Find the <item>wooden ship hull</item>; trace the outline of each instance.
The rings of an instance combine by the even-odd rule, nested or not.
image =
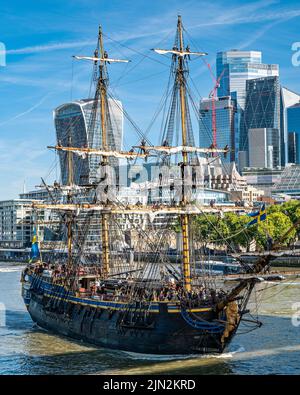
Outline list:
[[[102,301],[90,298],[83,298],[72,295],[62,286],[51,284],[35,274],[22,283],[22,293],[25,304],[32,319],[38,326],[57,334],[84,341],[101,347],[139,353],[172,355],[181,354],[197,354],[222,353],[231,340],[237,329],[241,318],[235,307],[225,309],[217,314],[211,307],[205,306],[183,310],[179,303],[159,302],[152,302],[147,309],[140,303],[130,304],[114,301]],[[193,319],[192,315],[197,316],[197,328]]]

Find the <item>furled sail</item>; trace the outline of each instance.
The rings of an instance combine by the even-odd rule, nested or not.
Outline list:
[[[119,151],[107,150],[88,148],[80,147],[81,148],[72,147],[52,146],[48,146],[48,148],[53,149],[55,149],[59,151],[63,151],[75,153],[77,155],[83,158],[85,158],[89,155],[97,155],[106,157],[125,158],[130,159],[134,159],[137,157],[145,158],[148,155],[144,154],[135,152],[128,151],[130,152]]]
[[[175,54],[182,57],[189,55],[204,56],[208,54],[204,52],[192,52],[187,50],[183,51],[178,50],[174,49],[170,50],[158,49],[153,49],[156,53],[164,55],[165,54],[172,53],[170,54]]]

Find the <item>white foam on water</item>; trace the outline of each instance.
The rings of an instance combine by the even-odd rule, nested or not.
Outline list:
[[[176,354],[172,355],[148,354],[136,353],[127,351],[123,351],[121,352],[125,354],[132,359],[137,360],[161,361],[183,360],[192,359],[200,359],[215,358],[221,356],[218,354]]]
[[[126,351],[120,351],[124,354],[132,359],[137,360],[163,361],[181,360],[192,359],[201,359],[224,358],[232,358],[234,354],[245,352],[245,348],[241,345],[238,349],[220,354],[215,353],[207,354],[176,354],[172,355],[148,354],[138,353]]]
[[[245,348],[242,346],[240,346],[237,350],[228,352],[227,353],[219,354],[216,356],[215,357],[220,359],[224,359],[233,358],[234,355],[236,354],[245,352]]]
[[[20,266],[16,267],[0,267],[0,273],[5,273],[16,272],[21,271],[23,270],[25,266]]]

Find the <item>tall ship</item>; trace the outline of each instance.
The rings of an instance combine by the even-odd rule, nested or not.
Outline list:
[[[100,27],[97,48],[93,56],[76,56],[76,58],[93,62],[96,86],[89,128],[96,145],[73,146],[71,135],[67,136],[54,147],[68,168],[68,179],[65,185],[44,185],[47,189],[52,202],[35,202],[36,230],[41,224],[39,212],[47,210],[53,212],[63,234],[60,254],[56,245],[52,255],[45,258],[38,248],[38,241],[36,235],[32,245],[32,258],[22,273],[22,295],[31,318],[40,327],[55,333],[111,349],[150,354],[191,354],[222,353],[234,337],[247,311],[247,304],[258,280],[258,275],[266,270],[270,262],[270,255],[262,256],[251,266],[240,261],[245,274],[232,281],[225,281],[224,276],[214,276],[207,270],[201,270],[201,264],[206,262],[205,251],[199,254],[194,238],[193,218],[197,216],[209,221],[208,214],[240,211],[245,209],[235,205],[199,204],[192,196],[193,184],[196,178],[194,170],[199,164],[199,155],[206,160],[215,161],[230,152],[228,147],[218,148],[215,142],[208,148],[196,147],[191,132],[189,73],[188,65],[191,59],[206,55],[201,52],[193,52],[184,42],[184,32],[181,17],[178,18],[175,42],[171,50],[155,49],[156,53],[170,58],[171,62],[169,95],[170,103],[166,117],[165,132],[161,145],[152,145],[145,134],[141,134],[141,143],[126,151],[115,149],[109,141],[109,131],[111,127],[110,104],[111,96],[107,69],[110,64],[128,61],[109,57],[104,48],[102,31]],[[125,203],[118,199],[118,184],[119,174],[112,174],[117,160],[146,161],[153,159],[161,166],[172,166],[178,169],[178,179],[168,184],[168,190],[172,196],[167,202],[139,202],[135,204]],[[95,159],[99,165],[97,180],[75,185],[74,161],[76,157]],[[169,245],[172,231],[180,244],[179,262],[170,260]],[[125,221],[130,224],[135,240],[131,248],[126,248],[125,235],[120,223]],[[86,243],[91,226],[97,228],[99,237],[94,243],[97,254]],[[159,171],[155,186],[161,191],[164,178]],[[145,227],[134,221],[135,217],[147,219]],[[174,130],[179,131],[176,145],[172,143]],[[159,225],[153,226],[153,219],[159,217],[163,219]],[[101,134],[92,133],[97,127]],[[57,191],[63,198],[57,199]]]

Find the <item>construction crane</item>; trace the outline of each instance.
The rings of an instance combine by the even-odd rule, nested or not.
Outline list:
[[[211,98],[212,108],[212,133],[213,137],[212,148],[217,148],[217,134],[216,115],[216,96],[217,88],[219,88],[221,80],[225,71],[225,68],[217,79],[216,78],[209,63],[207,63],[207,65],[211,75],[214,82],[214,86],[209,95],[209,98]]]

